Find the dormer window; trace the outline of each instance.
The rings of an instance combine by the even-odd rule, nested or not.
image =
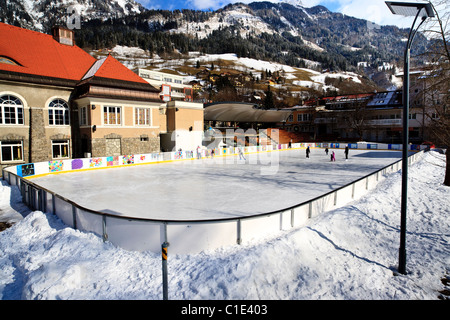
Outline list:
[[[12,65],[19,65],[19,64],[10,58],[4,56],[0,56],[0,63],[2,63]]]

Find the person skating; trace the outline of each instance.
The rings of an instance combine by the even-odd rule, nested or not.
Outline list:
[[[333,150],[331,153],[331,161],[335,161],[335,154]]]
[[[349,148],[347,145],[345,148],[344,154],[345,152],[345,158],[348,159]]]
[[[246,159],[244,156],[244,155],[242,151],[242,148],[238,148],[239,157],[240,161],[243,157],[243,160],[247,160]]]
[[[310,151],[310,147],[308,146],[306,150],[306,158],[309,158]]]

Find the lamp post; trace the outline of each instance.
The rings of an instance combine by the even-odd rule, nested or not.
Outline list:
[[[409,127],[409,75],[410,49],[414,38],[417,31],[425,20],[429,17],[434,17],[433,6],[428,2],[403,2],[385,1],[386,4],[393,14],[397,14],[405,16],[415,16],[414,21],[410,29],[405,51],[404,56],[403,98],[403,115],[402,156],[402,182],[401,205],[401,218],[400,237],[399,260],[398,272],[402,274],[406,274],[406,227],[407,205],[407,192],[408,158],[408,143],[409,139],[408,135]],[[414,27],[419,16],[423,19],[414,31]]]

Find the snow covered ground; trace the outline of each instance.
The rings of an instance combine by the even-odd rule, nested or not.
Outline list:
[[[191,255],[169,255],[168,259],[169,299],[194,300],[302,299],[306,300],[343,299],[383,300],[437,300],[443,286],[441,279],[450,274],[450,188],[442,185],[445,162],[444,154],[429,152],[410,167],[409,204],[407,230],[407,275],[394,275],[398,260],[401,178],[400,172],[391,174],[366,196],[345,206],[313,218],[306,226],[281,232],[275,237],[265,239],[253,244],[237,245]],[[0,233],[0,296],[2,300],[17,299],[65,300],[74,299],[136,299],[155,300],[162,299],[161,258],[159,254],[148,252],[131,252],[118,248],[96,236],[66,227],[57,217],[37,211],[31,213],[21,204],[19,192],[2,181],[0,188],[0,219],[17,221],[14,226]],[[392,312],[386,309],[386,316]],[[424,310],[428,314],[434,310]]]

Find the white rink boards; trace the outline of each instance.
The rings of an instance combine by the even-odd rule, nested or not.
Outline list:
[[[349,160],[345,159],[343,149],[332,149],[336,154],[336,161],[332,163],[322,148],[313,148],[308,159],[304,149],[246,154],[246,160],[242,160],[237,156],[220,157],[197,160],[190,160],[97,170],[64,173],[33,178],[33,182],[89,209],[124,216],[164,220],[205,220],[243,217],[270,212],[293,206],[331,191],[347,184],[401,159],[401,151],[367,150],[350,149]]]

